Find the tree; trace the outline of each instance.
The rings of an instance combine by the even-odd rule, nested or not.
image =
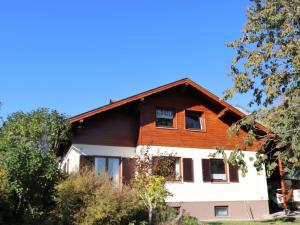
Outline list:
[[[28,113],[20,112],[14,113],[7,118],[0,130],[0,154],[3,158],[1,162],[0,167],[4,172],[4,177],[10,201],[15,214],[28,221],[33,220],[37,220],[45,216],[47,211],[53,202],[54,187],[59,179],[60,175],[58,164],[56,158],[56,153],[60,147],[68,142],[70,135],[70,126],[64,115],[60,114],[56,111],[52,111],[42,108]]]
[[[153,159],[149,152],[149,147],[145,148],[147,149],[142,149],[140,155],[138,155],[137,160],[138,175],[136,176],[135,183],[135,188],[138,194],[148,211],[148,225],[152,225],[153,221],[153,212],[159,208],[165,206],[165,199],[169,196],[171,196],[171,193],[169,193],[165,186],[165,179],[163,176],[155,175],[152,167],[153,163]],[[160,160],[159,164],[161,168],[159,169],[156,164],[156,170],[161,172],[161,173],[166,174],[166,172],[162,172],[163,169],[168,170],[169,161],[168,157],[164,157]]]
[[[254,0],[247,12],[247,21],[244,28],[242,37],[227,45],[236,50],[236,57],[232,60],[231,71],[229,75],[233,77],[234,85],[225,91],[225,98],[230,99],[237,93],[251,93],[253,97],[248,105],[257,108],[252,114],[241,120],[232,126],[231,131],[237,132],[241,127],[246,128],[249,132],[249,139],[259,139],[262,144],[255,163],[257,168],[261,168],[262,163],[266,163],[268,171],[272,172],[277,166],[277,159],[280,159],[285,167],[285,171],[294,176],[300,168],[300,53],[300,0]],[[264,135],[258,133],[255,125],[255,121],[260,121],[270,130]]]

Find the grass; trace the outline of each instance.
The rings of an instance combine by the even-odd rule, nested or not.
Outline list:
[[[293,225],[300,224],[300,220],[296,220],[295,218],[280,218],[271,220],[253,221],[223,221],[217,222],[219,221],[213,222],[207,222],[203,224],[207,225],[282,225]]]

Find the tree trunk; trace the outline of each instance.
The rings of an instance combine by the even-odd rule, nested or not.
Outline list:
[[[148,225],[152,225],[152,213],[153,215],[152,209],[149,209],[148,216]]]

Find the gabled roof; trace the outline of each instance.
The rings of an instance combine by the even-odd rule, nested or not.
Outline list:
[[[95,115],[100,113],[106,111],[119,107],[137,100],[139,100],[149,96],[169,89],[180,85],[184,85],[191,86],[211,99],[225,107],[224,113],[226,111],[230,111],[232,112],[241,118],[245,116],[245,114],[236,108],[221,99],[204,88],[199,85],[188,78],[183,78],[185,79],[178,80],[174,82],[158,87],[132,96],[112,103],[92,110],[77,115],[70,118],[69,119],[70,122],[73,123]],[[262,130],[264,131],[268,130],[265,127],[260,124],[257,124],[257,127]]]

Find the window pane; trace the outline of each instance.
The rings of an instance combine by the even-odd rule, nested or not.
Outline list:
[[[166,119],[158,118],[156,121],[156,126],[173,127],[173,119]]]
[[[185,120],[186,124],[186,129],[195,129],[200,130],[202,129],[201,124],[201,112],[190,111],[186,111],[186,116]]]
[[[185,122],[187,130],[188,129],[198,129],[200,130],[201,128],[200,121],[199,117],[190,115],[186,115]]]
[[[178,159],[176,159],[175,164],[175,173],[177,181],[179,178],[180,180],[180,160]]]
[[[221,217],[225,217],[228,216],[228,206],[216,206],[215,209],[215,216]]]
[[[99,157],[95,158],[95,171],[97,175],[105,175],[106,169],[106,158],[102,158]]]
[[[109,158],[108,161],[108,172],[109,178],[110,180],[116,182],[114,183],[119,184],[119,159],[113,158]]]
[[[158,109],[156,111],[156,117],[159,118],[169,119],[173,119],[174,115],[173,111],[172,110],[168,110]]]
[[[211,160],[211,179],[225,180],[226,178],[225,173],[225,169],[224,162],[225,161],[221,160],[213,159],[215,160]]]

